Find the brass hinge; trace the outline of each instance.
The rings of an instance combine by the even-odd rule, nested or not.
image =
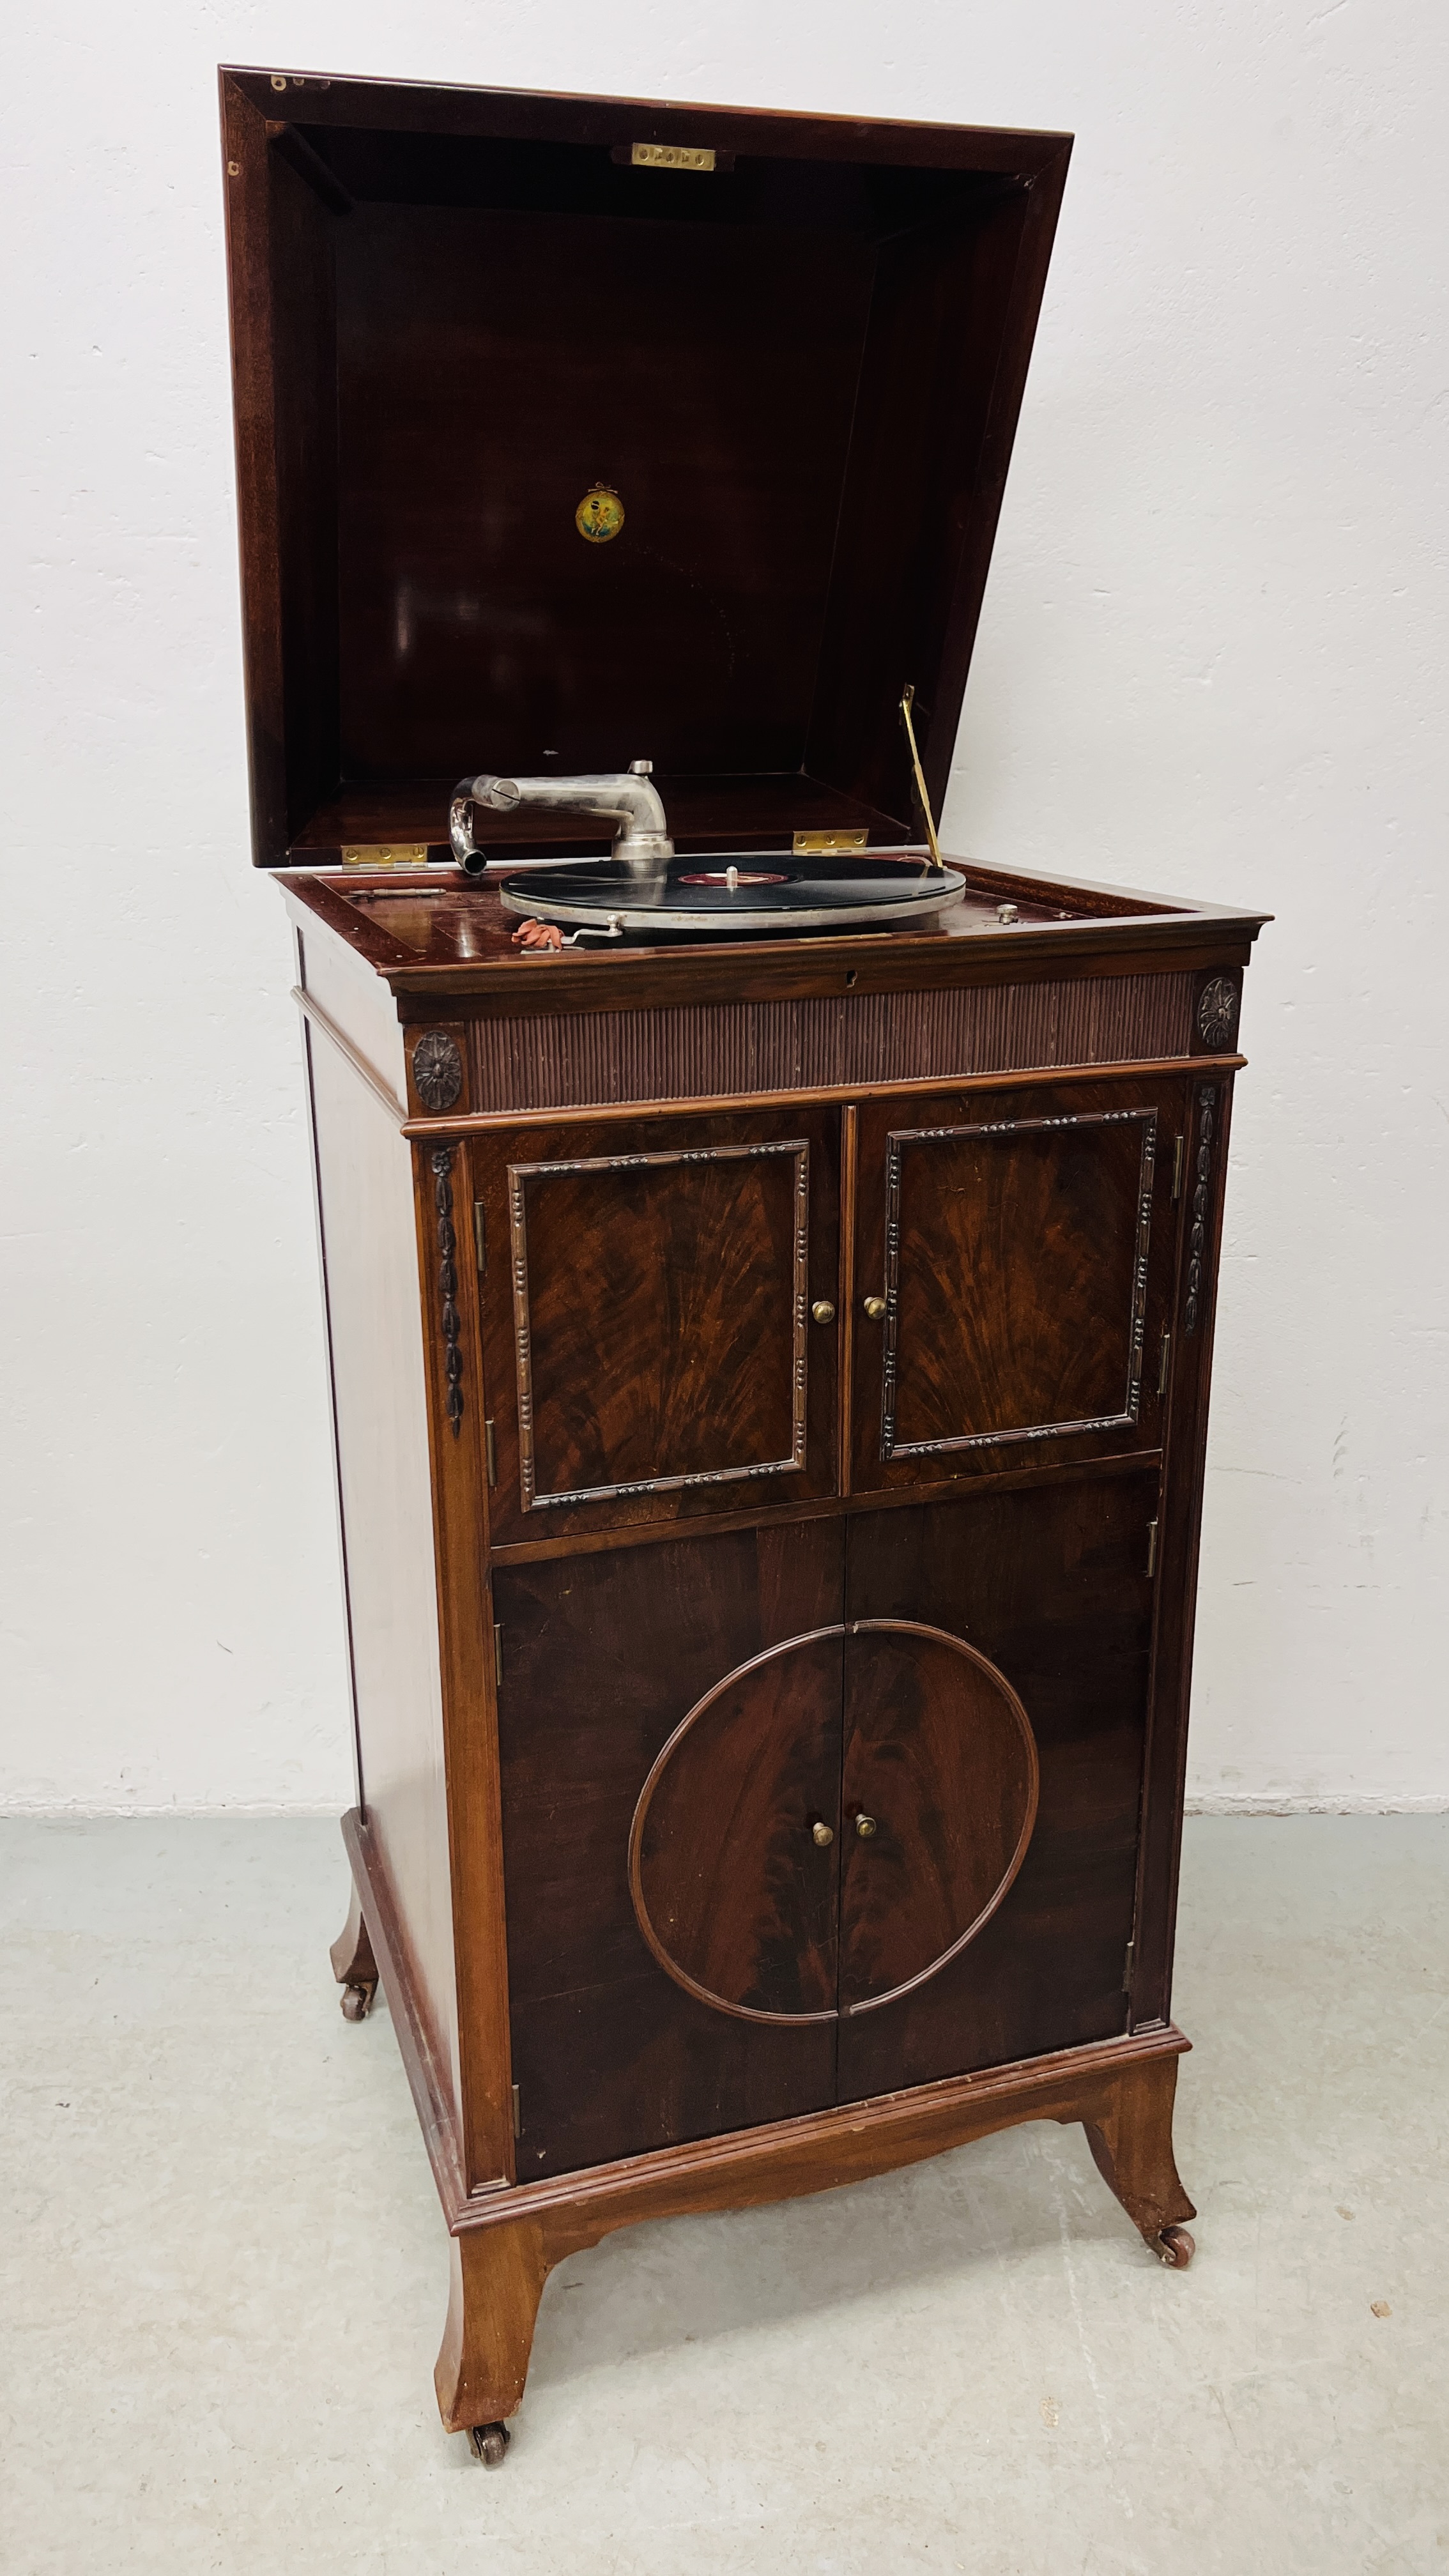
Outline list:
[[[1158,1396],[1165,1394],[1169,1382],[1172,1336],[1170,1330],[1162,1335],[1158,1385]]]
[[[495,1424],[493,1419],[485,1418],[484,1427],[487,1482],[490,1488],[497,1485],[497,1470]]]
[[[1183,1176],[1185,1144],[1185,1137],[1180,1133],[1175,1140],[1171,1198],[1174,1203],[1180,1198]]]
[[[1122,1991],[1130,1998],[1132,1990],[1135,1952],[1135,1940],[1129,1940],[1126,1948],[1122,1986]]]
[[[868,844],[868,829],[850,830],[824,830],[796,831],[793,836],[792,855],[833,855],[866,851]]]
[[[484,1201],[475,1198],[473,1202],[473,1226],[476,1269],[480,1275],[486,1274],[487,1264],[486,1223],[486,1211]]]
[[[497,1686],[501,1688],[503,1684],[503,1630],[502,1623],[494,1623],[494,1644],[495,1678]]]
[[[1148,1550],[1146,1572],[1149,1579],[1154,1577],[1157,1557],[1159,1522],[1155,1517],[1148,1523]]]
[[[428,845],[387,844],[383,845],[343,845],[342,858],[345,866],[373,869],[408,868],[425,868],[428,864]]]
[[[515,2083],[511,2086],[512,2104],[512,2126],[514,2139],[521,2137],[521,2098],[519,2085]]]

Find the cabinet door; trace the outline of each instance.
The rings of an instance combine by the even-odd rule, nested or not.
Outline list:
[[[1156,1511],[1156,1471],[1136,1469],[862,1515],[847,1524],[847,1626],[891,1645],[847,1671],[838,2095],[852,2099],[1115,2035],[1127,2028],[1126,1963],[1133,1926],[1151,1633],[1149,1525]],[[973,1649],[988,1669],[968,1688],[946,1643],[923,1648],[932,1631]],[[1039,1773],[1034,1804],[1020,1738],[1007,1723],[1013,1703],[1029,1727]],[[866,1839],[851,1830],[851,1807],[864,1807],[878,1829]]]
[[[639,1544],[493,1570],[493,1601],[500,1632],[499,1726],[513,2070],[519,2089],[518,2178],[528,2179],[824,2107],[834,2098],[836,1841],[817,1843],[813,1826],[839,1815],[843,1541],[837,1522]]]
[[[853,1287],[853,1478],[856,1491],[925,1483],[1014,1465],[1060,1463],[1158,1445],[1173,1253],[1172,1178],[1186,1095],[1181,1080],[1020,1087],[948,1100],[869,1103],[858,1114],[858,1206]]]
[[[850,1622],[845,1663],[839,2005],[844,2014],[881,2008],[937,1974],[970,1943],[1001,1905],[1024,1861],[1035,1826],[1038,1795],[1038,1754],[1030,1721],[1006,1678],[958,1635],[915,1621],[875,1618]]]
[[[835,1490],[838,1113],[815,1112],[514,1130],[476,1155],[486,1214],[485,1377],[498,1468],[491,1518],[495,1539],[529,1538],[804,1499]]]
[[[642,1790],[630,1834],[630,1878],[636,1921],[657,1961],[680,1986],[706,2004],[739,2018],[803,2023],[832,2019],[836,2010],[838,1879],[834,1846],[839,1823],[843,1628],[839,1621],[754,1656],[705,1693],[662,1749]]]

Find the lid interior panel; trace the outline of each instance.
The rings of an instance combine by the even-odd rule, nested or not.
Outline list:
[[[448,787],[464,772],[611,769],[645,757],[685,798],[701,848],[789,780],[796,828],[862,821],[878,839],[921,831],[897,702],[912,681],[928,783],[943,790],[1066,154],[1043,168],[1043,137],[1024,137],[1018,174],[1001,135],[982,136],[982,167],[961,166],[972,138],[952,129],[811,126],[808,153],[784,150],[795,119],[731,117],[732,148],[711,172],[630,168],[625,144],[425,129],[426,91],[411,94],[412,131],[344,121],[356,84],[338,84],[323,118],[266,127],[265,345],[272,430],[270,473],[241,475],[257,859],[270,865],[369,838],[369,814],[396,817],[390,836],[442,843]],[[619,534],[591,544],[575,519],[584,495],[602,485],[623,507]],[[255,290],[233,248],[234,300]]]

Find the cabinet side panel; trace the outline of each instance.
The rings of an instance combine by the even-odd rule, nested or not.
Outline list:
[[[322,922],[296,913],[299,984],[340,1030],[385,1088],[392,1090],[401,1106],[407,1102],[407,1073],[403,1036],[392,995],[385,981]]]
[[[387,1873],[407,1937],[418,1989],[457,2090],[457,2031],[434,1545],[411,1162],[408,1148],[370,1091],[329,1041],[311,1035],[309,1052],[360,1769],[360,1801]]]

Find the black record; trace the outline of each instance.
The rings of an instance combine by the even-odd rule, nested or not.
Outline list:
[[[912,857],[883,861],[867,851],[858,858],[833,855],[810,862],[772,853],[743,854],[729,864],[701,856],[675,858],[662,882],[652,884],[607,861],[521,872],[501,879],[501,900],[508,911],[545,921],[620,935],[751,935],[922,921],[962,901],[966,881],[955,871]]]

